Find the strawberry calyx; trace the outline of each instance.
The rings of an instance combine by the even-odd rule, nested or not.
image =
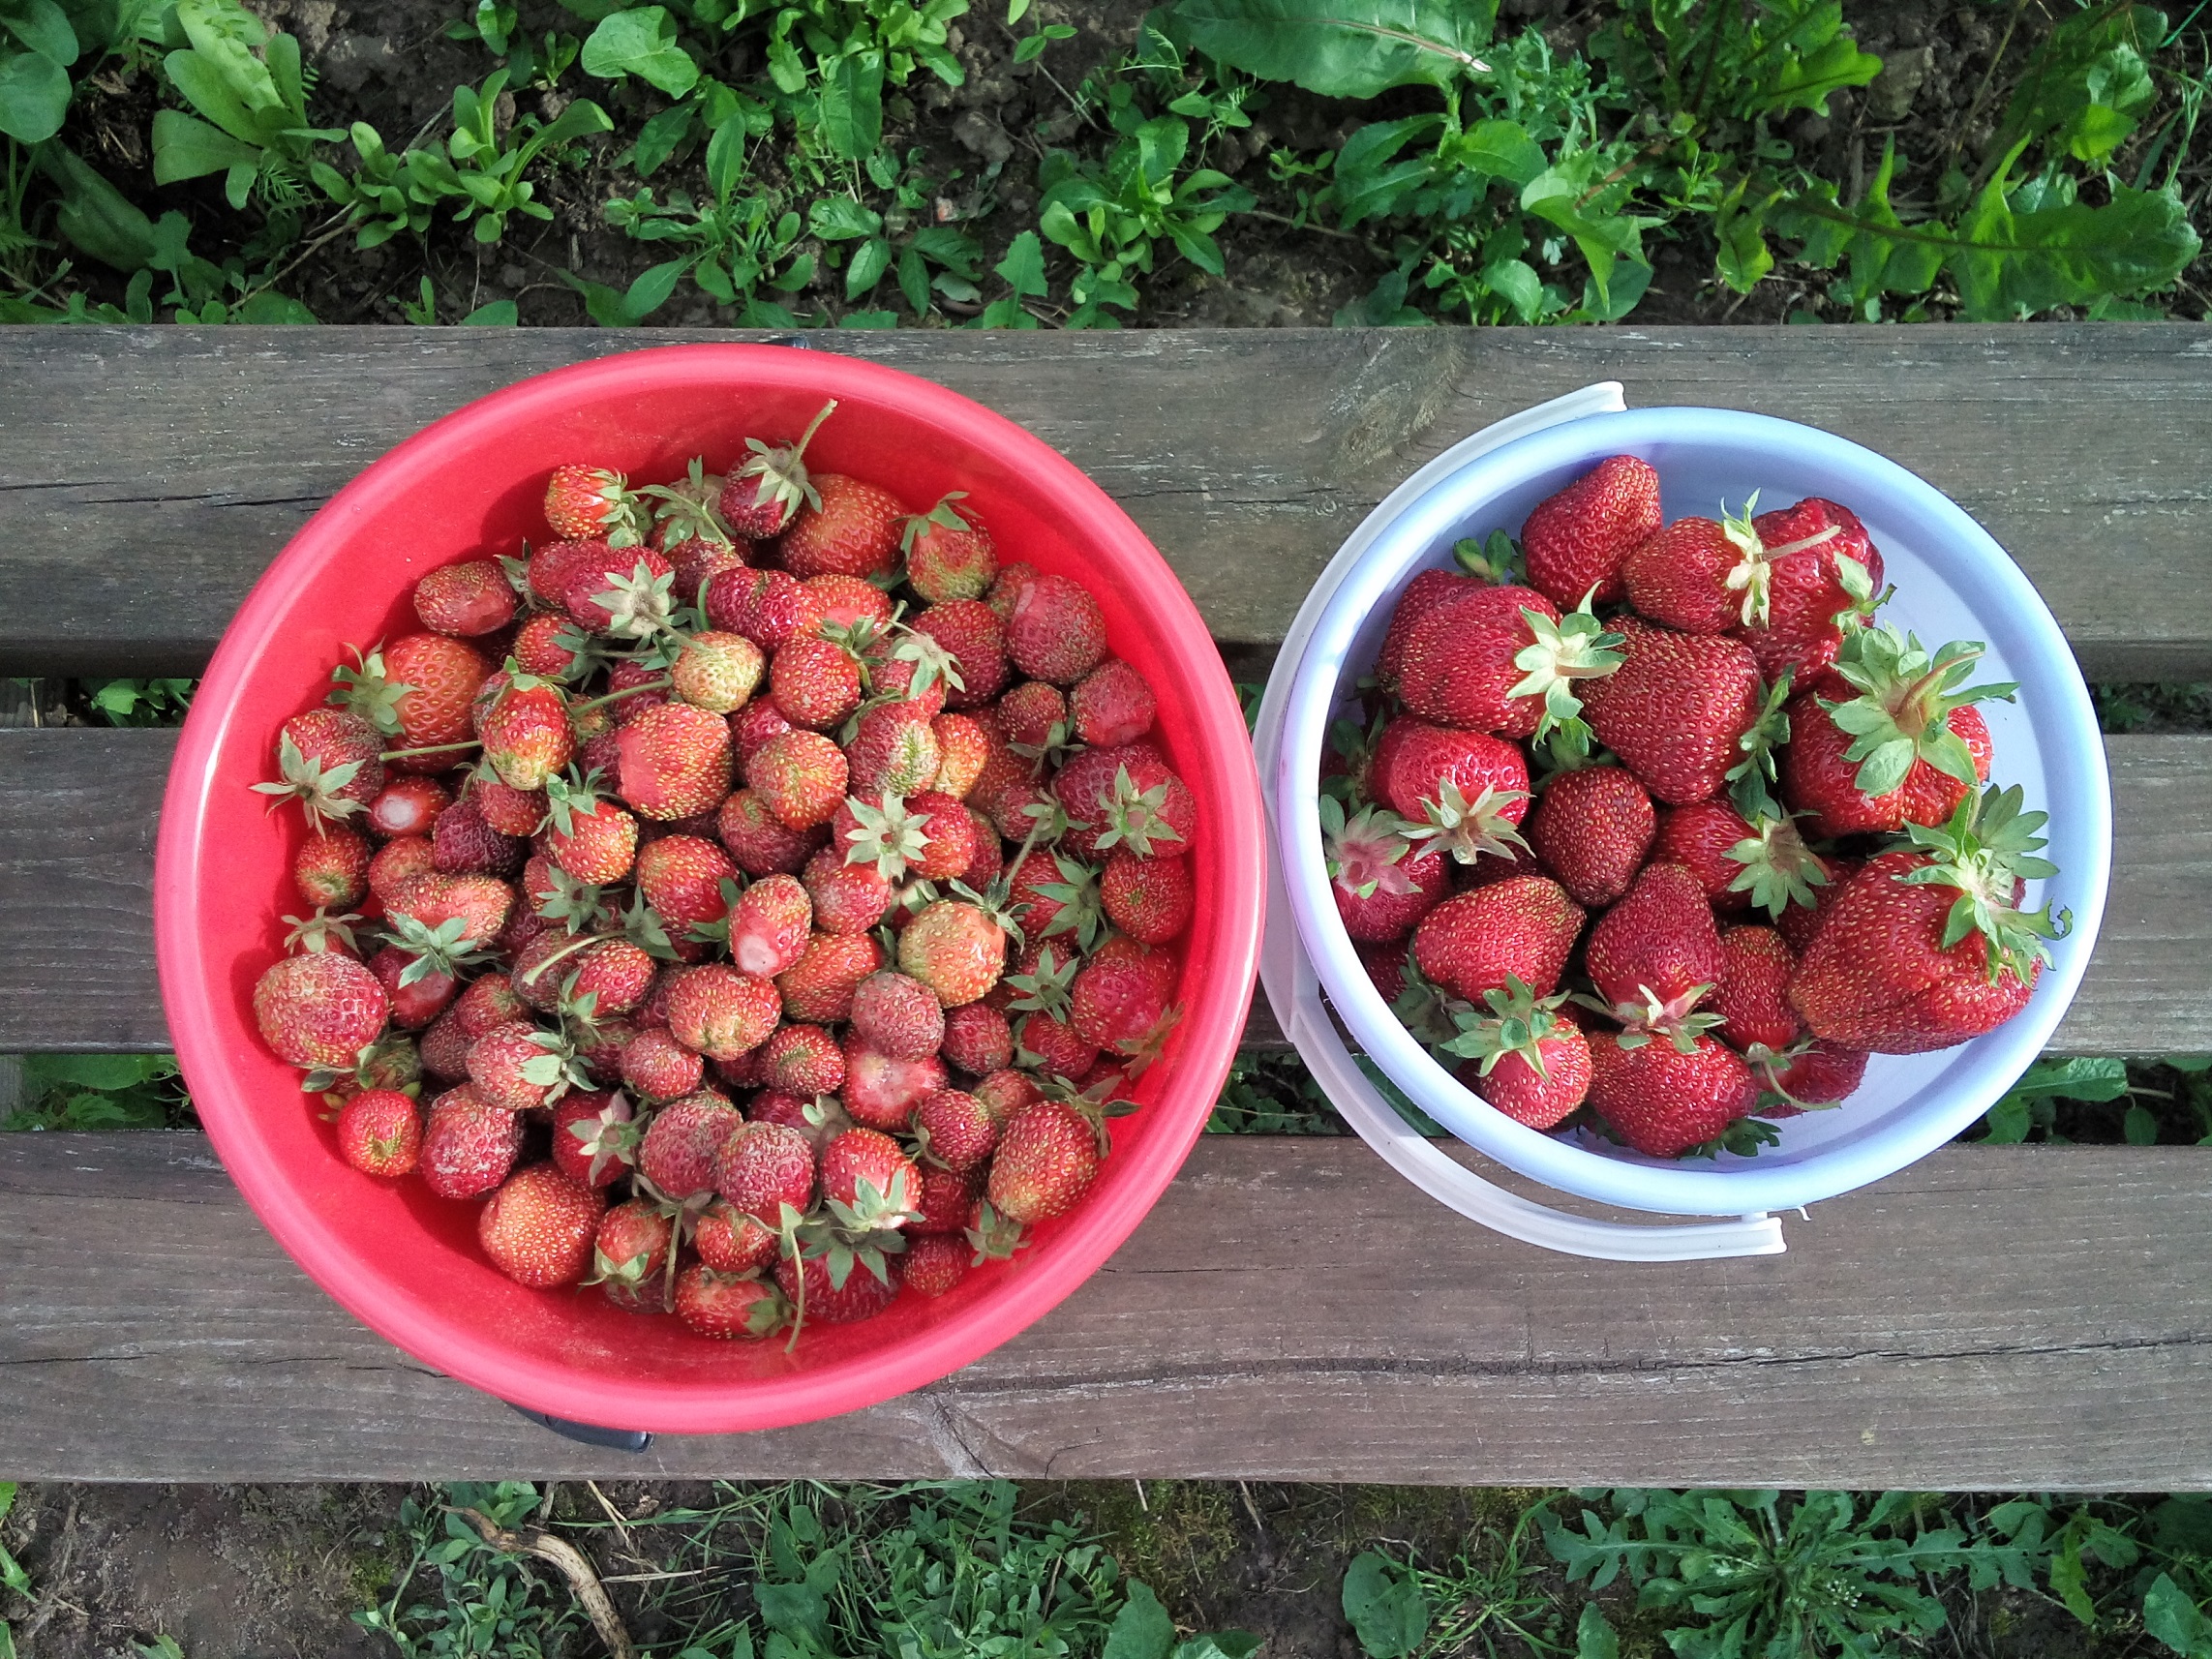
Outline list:
[[[548,806],[547,818],[539,824],[540,830],[549,825],[561,837],[574,836],[576,816],[592,817],[608,797],[598,786],[603,774],[603,769],[594,768],[587,774],[578,767],[571,767],[567,772],[549,777],[544,786]]]
[[[936,639],[894,619],[893,630],[898,640],[890,652],[891,660],[912,662],[914,670],[910,682],[903,695],[906,700],[919,700],[940,679],[954,691],[965,691],[966,684],[952,651]]]
[[[413,958],[400,974],[398,983],[403,989],[436,973],[457,978],[464,969],[491,960],[491,952],[479,948],[485,942],[469,937],[465,919],[451,916],[432,928],[413,916],[402,914],[387,918],[386,931],[394,945],[412,954]]]
[[[678,955],[661,919],[651,907],[641,891],[633,893],[632,902],[620,913],[621,933],[623,938],[658,960],[675,961]],[[598,890],[592,887],[590,890],[595,897]]]
[[[847,833],[844,860],[847,864],[872,863],[888,881],[899,881],[910,865],[923,860],[930,843],[924,817],[909,812],[901,797],[886,793],[879,798],[879,804],[871,806],[856,796],[847,798],[846,805],[859,826]]]
[[[1447,776],[1440,781],[1439,798],[1422,801],[1426,822],[1409,826],[1403,832],[1409,840],[1439,839],[1461,864],[1472,864],[1484,853],[1511,860],[1520,852],[1529,852],[1528,844],[1512,822],[1505,817],[1505,808],[1529,798],[1526,791],[1497,789],[1486,784],[1471,802],[1464,797],[1455,781]]]
[[[595,1115],[568,1122],[563,1131],[575,1139],[581,1151],[591,1156],[590,1176],[595,1184],[612,1162],[634,1168],[642,1131],[626,1095],[617,1090]]]
[[[1992,786],[1978,798],[1970,792],[1947,823],[1940,826],[1907,825],[1904,843],[1927,861],[1894,878],[1908,885],[1941,885],[1960,890],[1948,914],[1940,947],[1947,950],[1976,932],[1986,941],[1988,981],[1994,983],[2007,971],[2026,984],[2037,965],[2050,962],[2046,942],[2064,938],[2072,929],[2071,910],[2052,917],[2048,902],[2033,913],[2017,910],[2013,897],[2016,882],[2056,876],[2058,865],[2037,855],[2048,840],[2036,832],[2049,820],[2047,812],[2020,810],[2024,791],[2018,784],[2006,789]]]
[[[1433,1047],[1455,1040],[1457,1014],[1460,1010],[1471,1010],[1471,1006],[1450,997],[1439,985],[1425,976],[1409,950],[1402,969],[1403,988],[1391,1005],[1395,1014],[1418,1040]]]
[[[1961,683],[1987,647],[1981,641],[1954,641],[1929,653],[1915,635],[1885,625],[1856,629],[1847,636],[1833,666],[1862,695],[1845,701],[1820,701],[1838,729],[1854,738],[1843,758],[1860,763],[1853,785],[1867,796],[1882,797],[1900,787],[1916,759],[1973,789],[1979,783],[1971,751],[1949,725],[1950,712],[1968,704],[1993,698],[2010,700],[2018,687],[2015,681],[1965,687]]]
[[[1780,1131],[1773,1124],[1755,1116],[1745,1116],[1733,1121],[1716,1137],[1684,1150],[1678,1156],[1682,1159],[1701,1158],[1711,1161],[1724,1153],[1732,1156],[1752,1157],[1763,1148],[1780,1144]]]
[[[1098,870],[1055,849],[1053,857],[1061,881],[1037,885],[1033,890],[1039,897],[1055,903],[1059,907],[1038,936],[1043,939],[1073,932],[1079,950],[1088,953],[1106,922]]]
[[[1738,549],[1741,558],[1725,575],[1723,585],[1728,591],[1743,594],[1739,617],[1744,626],[1767,626],[1770,613],[1772,562],[1781,552],[1766,548],[1752,522],[1759,492],[1753,491],[1738,514],[1731,515],[1722,501],[1720,526],[1723,537]],[[1831,527],[1819,536],[1790,547],[1810,546],[1833,536],[1840,527]]]
[[[1081,965],[1081,959],[1071,952],[1064,962],[1056,961],[1052,946],[1041,945],[1038,964],[1034,972],[1008,976],[1005,983],[1021,994],[1008,1005],[1010,1011],[1035,1011],[1065,1024],[1072,1005],[1072,983]]]
[[[288,953],[319,953],[336,950],[344,954],[358,955],[358,946],[351,924],[365,920],[358,912],[332,916],[324,906],[318,906],[312,917],[305,919],[288,915],[281,919],[291,925],[283,944]]]
[[[334,1091],[359,1092],[375,1089],[395,1089],[416,1099],[420,1092],[420,1065],[411,1039],[401,1033],[391,1033],[360,1048],[350,1069],[319,1067],[307,1070],[300,1084],[302,1093],[324,1094],[328,1104],[342,1105],[345,1095]]]
[[[1324,835],[1325,869],[1341,889],[1363,900],[1379,891],[1402,896],[1416,891],[1416,885],[1401,865],[1411,845],[1408,821],[1384,807],[1369,805],[1348,820],[1342,803],[1332,797],[1322,796],[1318,806]]]
[[[1698,1039],[1725,1023],[1719,1013],[1692,1011],[1714,987],[1711,981],[1691,987],[1671,1000],[1659,998],[1648,985],[1638,985],[1641,1000],[1608,1005],[1598,998],[1577,994],[1571,999],[1609,1017],[1623,1027],[1615,1040],[1622,1049],[1636,1049],[1658,1038],[1665,1038],[1679,1054],[1694,1054]]]
[[[775,505],[778,521],[787,521],[803,500],[819,511],[822,498],[809,479],[803,456],[813,437],[838,404],[834,398],[826,403],[795,444],[772,446],[759,438],[747,438],[749,457],[737,470],[735,479],[758,479],[753,504],[762,507]]]
[[[1010,937],[1018,949],[1026,943],[1024,932],[1015,914],[1016,907],[1011,904],[1011,886],[1003,873],[980,891],[955,877],[946,885],[954,896],[976,907],[986,920]],[[919,882],[913,886],[926,890],[926,897],[910,908],[919,909],[940,897],[931,884]]]
[[[1578,608],[1556,621],[1538,611],[1524,607],[1520,613],[1534,641],[1515,654],[1514,665],[1526,674],[1506,694],[1510,698],[1541,696],[1544,700],[1532,741],[1550,739],[1554,749],[1579,754],[1590,751],[1591,731],[1581,717],[1582,703],[1574,688],[1575,680],[1609,676],[1622,666],[1624,636],[1609,629],[1591,610],[1593,588]]]
[[[1137,787],[1125,765],[1117,768],[1113,793],[1104,807],[1105,826],[1092,844],[1094,851],[1103,855],[1115,846],[1123,846],[1139,858],[1150,857],[1154,841],[1181,841],[1184,837],[1162,815],[1169,793],[1166,781],[1142,791]],[[1038,809],[1034,806],[1025,809],[1034,815]]]
[[[1753,1043],[1743,1051],[1743,1057],[1758,1078],[1762,1091],[1756,1110],[1762,1112],[1783,1104],[1806,1112],[1838,1108],[1843,1103],[1841,1100],[1808,1101],[1796,1096],[1783,1086],[1781,1079],[1800,1060],[1818,1046],[1818,1040],[1807,1036],[1778,1050],[1762,1043]]]
[[[671,544],[691,540],[700,540],[723,546],[735,546],[735,536],[716,508],[722,481],[706,475],[703,457],[692,457],[688,464],[686,478],[675,484],[648,486],[637,494],[655,502],[651,512],[655,526],[667,528]]]
[[[519,1071],[525,1081],[548,1091],[540,1104],[549,1104],[572,1090],[590,1092],[592,1082],[567,1034],[560,1031],[535,1030],[528,1040],[545,1052],[522,1063]]]
[[[572,934],[603,925],[608,916],[600,886],[584,882],[554,864],[548,873],[554,890],[534,906],[534,913],[545,920],[561,924]]]
[[[1320,794],[1346,801],[1367,799],[1366,782],[1374,754],[1388,722],[1387,712],[1379,710],[1364,731],[1354,719],[1339,718],[1331,723],[1327,739],[1329,751],[1344,762],[1344,770],[1321,779]]]
[[[1139,1109],[1136,1102],[1121,1098],[1115,1093],[1127,1079],[1119,1073],[1110,1073],[1098,1081],[1079,1088],[1072,1081],[1056,1074],[1040,1076],[1037,1084],[1046,1099],[1071,1108],[1089,1125],[1098,1154],[1103,1158],[1110,1153],[1110,1134],[1106,1127],[1109,1120],[1132,1115]],[[1165,1022],[1170,1025],[1180,1014],[1180,1010],[1171,1010]]]
[[[1454,561],[1468,574],[1494,585],[1526,585],[1526,561],[1522,546],[1506,531],[1497,528],[1480,540],[1465,538],[1455,542],[1452,550]]]
[[[1739,736],[1737,747],[1743,757],[1724,774],[1730,799],[1742,817],[1753,824],[1784,815],[1771,788],[1778,779],[1778,751],[1790,739],[1790,724],[1786,709],[1794,676],[1786,669],[1766,691],[1752,723]]]
[[[280,781],[252,784],[252,790],[271,796],[270,809],[286,799],[299,799],[311,830],[320,830],[325,820],[345,818],[365,811],[363,802],[340,795],[359,773],[362,763],[352,759],[328,766],[305,754],[288,733],[280,736],[279,754]]]
[[[971,1265],[979,1266],[996,1260],[1010,1260],[1028,1241],[1020,1224],[1004,1216],[985,1199],[978,1205],[975,1224],[963,1230],[963,1235],[976,1252]]]
[[[891,1176],[888,1188],[879,1189],[873,1180],[864,1175],[856,1179],[854,1197],[850,1204],[834,1198],[825,1199],[825,1207],[840,1231],[854,1235],[894,1231],[921,1218],[918,1192],[913,1190],[906,1171],[900,1168]]]
[[[1521,1053],[1541,1081],[1549,1081],[1548,1067],[1540,1044],[1562,1027],[1556,1011],[1569,1000],[1564,992],[1540,1000],[1518,976],[1508,975],[1504,986],[1485,993],[1486,1013],[1470,1007],[1459,1007],[1450,1013],[1459,1035],[1438,1045],[1439,1052],[1479,1062],[1478,1074],[1487,1077],[1506,1055]]]
[[[679,606],[674,595],[674,571],[655,573],[642,557],[627,575],[611,571],[607,576],[608,588],[591,596],[592,603],[607,611],[610,619],[602,631],[619,637],[655,643],[679,632]]]
[[[925,513],[908,515],[904,520],[900,543],[900,554],[910,556],[924,528],[930,525],[957,533],[970,533],[974,528],[952,504],[966,498],[966,491],[949,491]]]
[[[1790,815],[1783,814],[1753,821],[1754,834],[1732,845],[1723,856],[1744,867],[1730,883],[1729,891],[1748,892],[1753,905],[1764,909],[1777,920],[1793,903],[1811,908],[1817,903],[1814,888],[1827,885],[1830,879],[1824,864],[1804,842]]]
[[[332,671],[333,688],[325,698],[326,704],[343,707],[369,722],[384,736],[399,736],[404,728],[396,709],[399,701],[417,688],[408,683],[389,680],[380,644],[364,654],[353,646],[354,666],[337,665]]]
[[[725,876],[718,882],[718,891],[723,907],[723,914],[711,920],[691,923],[685,930],[689,941],[718,946],[726,951],[729,948],[731,920],[742,891],[741,885],[734,877]],[[664,927],[661,938],[666,939]]]
[[[1121,1040],[1114,1046],[1114,1053],[1121,1060],[1128,1078],[1139,1077],[1163,1057],[1167,1041],[1182,1020],[1185,1010],[1179,1003],[1168,1007],[1160,1017],[1142,1032]]]

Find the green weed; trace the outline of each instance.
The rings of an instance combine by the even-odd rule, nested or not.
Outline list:
[[[172,1056],[154,1054],[37,1054],[22,1057],[22,1103],[0,1120],[0,1131],[127,1131],[181,1127],[191,1123],[190,1106]]]

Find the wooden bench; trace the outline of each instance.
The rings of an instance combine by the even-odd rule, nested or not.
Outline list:
[[[1446,1482],[2174,1489],[2211,1487],[2212,1162],[2189,1149],[1949,1148],[1896,1177],[1791,1220],[1783,1257],[1626,1267],[1553,1256],[1485,1233],[1409,1190],[1357,1141],[1209,1137],[1140,1231],[1094,1281],[1035,1328],[954,1378],[857,1416],[766,1435],[659,1440],[642,1459],[561,1441],[390,1348],[322,1297],[260,1230],[197,1135],[0,1135],[0,1473],[20,1478],[208,1480],[605,1473],[1176,1475]],[[2212,679],[2212,327],[2099,326],[814,336],[811,342],[938,378],[1039,431],[1114,493],[1179,569],[1239,678],[1257,680],[1307,585],[1360,515],[1413,465],[1488,419],[1598,377],[1624,380],[1632,404],[1712,403],[1808,420],[1890,453],[1956,498],[2015,552],[2097,679]],[[185,675],[202,664],[239,598],[296,525],[362,465],[435,416],[527,373],[684,335],[640,331],[0,329],[0,675]],[[166,1047],[147,923],[153,829],[171,738],[163,732],[0,730],[0,1052]],[[2212,736],[2110,739],[2119,827],[2114,890],[2097,960],[2055,1046],[2072,1054],[2212,1050]],[[1279,1042],[1261,1004],[1249,1037]]]

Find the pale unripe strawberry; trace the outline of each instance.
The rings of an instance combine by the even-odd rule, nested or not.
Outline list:
[[[732,1102],[713,1091],[701,1091],[667,1103],[652,1118],[638,1148],[638,1170],[668,1197],[682,1199],[714,1187],[719,1150],[743,1119]]]
[[[806,830],[829,822],[843,802],[849,786],[848,757],[832,739],[818,732],[795,729],[771,739],[758,749],[747,766],[747,786],[781,825],[792,830]]]
[[[605,1201],[595,1190],[574,1181],[550,1164],[533,1164],[514,1173],[497,1191],[479,1215],[478,1238],[487,1257],[512,1280],[531,1288],[549,1289],[578,1282],[591,1266],[591,1247]]]
[[[489,1103],[474,1087],[465,1084],[436,1098],[426,1119],[418,1166],[426,1187],[437,1196],[458,1199],[475,1197],[494,1189],[506,1178],[522,1149],[523,1128],[519,1114]]]
[[[642,532],[639,503],[621,473],[583,464],[566,464],[556,468],[549,479],[543,506],[548,524],[557,535],[571,537],[618,536],[635,542]]]
[[[761,679],[767,660],[760,649],[742,636],[732,632],[707,631],[690,637],[670,672],[673,692],[688,704],[726,715],[747,704]]]
[[[412,596],[415,610],[424,626],[437,633],[458,637],[475,637],[495,632],[513,619],[518,601],[513,588],[496,559],[470,560],[431,571],[416,583]]]
[[[812,904],[803,884],[790,874],[776,873],[755,880],[744,890],[730,912],[729,944],[732,959],[743,974],[772,979],[793,966],[804,952],[812,927]]]
[[[940,760],[934,779],[924,780],[926,786],[953,797],[964,799],[980,777],[991,752],[991,743],[984,729],[968,716],[953,712],[936,715],[929,723]]]
[[[669,1029],[679,1041],[713,1059],[735,1058],[763,1043],[778,1023],[782,1009],[774,982],[718,964],[708,964],[687,974],[671,988],[668,1000]]]
[[[359,961],[332,950],[284,958],[265,971],[256,984],[253,1000],[258,1028],[273,1053],[290,1065],[351,1071],[357,1055],[382,1032],[389,1012],[387,994],[375,974]]]
[[[845,746],[851,792],[872,800],[886,794],[907,797],[932,786],[940,769],[942,757],[932,719],[924,707],[908,701],[876,706],[862,712],[853,738]]]
[[[341,1109],[336,1131],[341,1154],[351,1167],[371,1175],[389,1178],[413,1172],[419,1157],[422,1134],[421,1112],[414,1099],[394,1089],[371,1089],[352,1096]]]

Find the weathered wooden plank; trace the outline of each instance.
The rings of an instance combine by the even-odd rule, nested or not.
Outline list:
[[[1892,454],[1952,494],[2011,548],[2049,600],[2093,677],[2190,679],[2212,674],[2212,493],[2200,462],[2212,448],[2212,326],[2100,323],[2035,327],[1299,330],[1000,335],[921,330],[810,335],[807,344],[886,362],[938,379],[1017,419],[1062,449],[1119,498],[1175,565],[1225,643],[1273,643],[1340,538],[1399,476],[1452,439],[1512,409],[1597,378],[1622,378],[1634,403],[1735,406],[1813,422]],[[0,406],[0,673],[188,673],[201,664],[242,594],[299,522],[367,462],[428,421],[500,385],[560,364],[658,343],[735,336],[676,331],[315,329],[0,329],[0,383],[40,389]]]
[[[173,738],[168,732],[74,730],[0,731],[0,1051],[61,1049],[159,1049],[169,1044],[156,983],[149,920],[154,826]],[[2062,1054],[2150,1054],[2212,1050],[2212,736],[2107,739],[2115,788],[2115,879],[2101,942],[2089,975],[2052,1044]],[[1277,1046],[1282,1041],[1261,996],[1248,1033],[1255,1046]]]
[[[1359,1143],[1207,1139],[1146,1222],[1092,1282],[1034,1328],[945,1383],[835,1423],[746,1436],[661,1440],[641,1460],[559,1441],[389,1348],[322,1296],[262,1233],[197,1135],[0,1137],[0,1224],[12,1246],[0,1290],[0,1466],[26,1479],[220,1480],[580,1474],[1186,1476],[1470,1483],[2201,1490],[2212,1486],[2212,1422],[2197,1405],[2212,1378],[2212,1163],[2185,1149],[1945,1149],[1909,1172],[1789,1221],[1790,1252],[1780,1257],[1658,1266],[1592,1264],[1495,1237],[1410,1191]]]

